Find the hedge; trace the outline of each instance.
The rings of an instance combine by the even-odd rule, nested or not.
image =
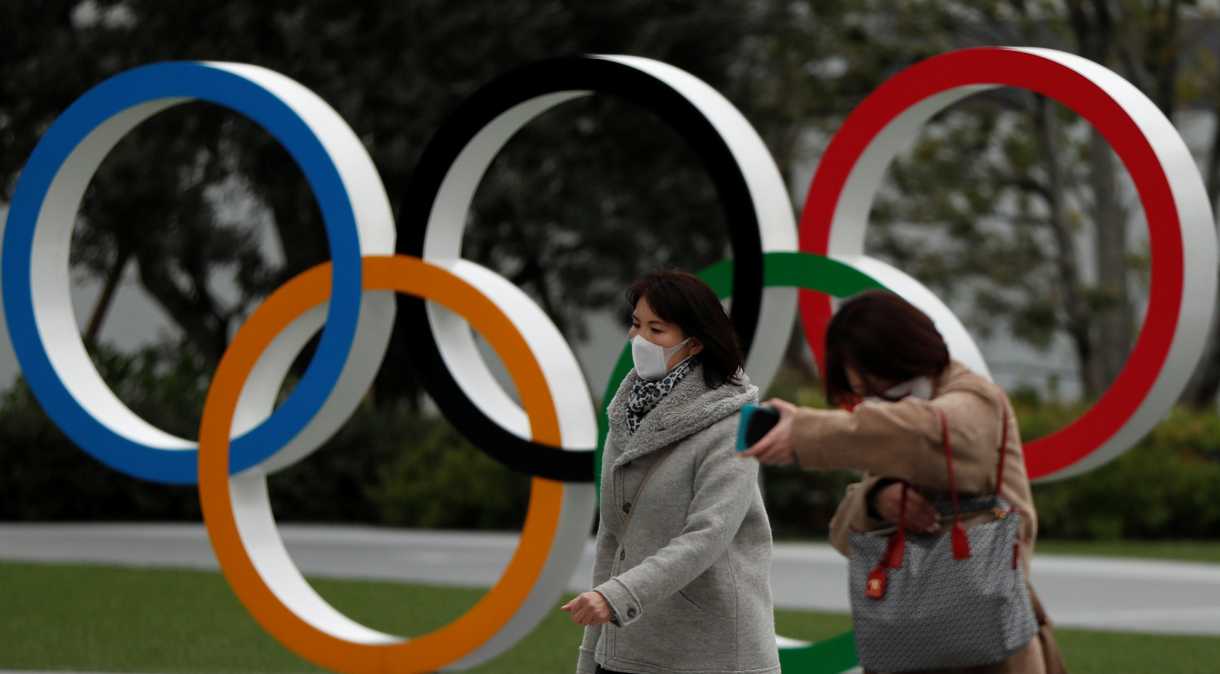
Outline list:
[[[336,436],[311,457],[270,478],[273,506],[279,520],[463,529],[516,529],[522,523],[529,493],[529,477],[510,472],[465,441],[453,427],[424,406],[363,404]],[[1129,453],[1085,475],[1034,487],[1042,537],[1089,539],[1153,539],[1220,538],[1220,415],[1177,408]],[[78,449],[48,420],[23,383],[16,384],[0,401],[0,521],[98,521],[199,520],[197,489],[152,484],[114,472]],[[205,392],[206,368],[185,349],[157,347],[127,357],[104,351],[94,357],[103,376],[135,412],[168,431],[193,438]],[[824,537],[836,504],[853,475],[766,468],[763,492],[777,539]],[[1084,406],[1045,405],[1023,398],[1015,402],[1023,438],[1030,440],[1054,431],[1079,415]],[[778,396],[820,406],[819,396],[789,372],[772,389]]]

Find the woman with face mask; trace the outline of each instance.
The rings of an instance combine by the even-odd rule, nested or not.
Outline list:
[[[603,454],[600,513],[592,588],[562,607],[576,623],[586,626],[577,667],[578,674],[623,672],[657,674],[701,672],[769,674],[779,672],[770,587],[771,532],[758,483],[758,462],[737,456],[735,445],[740,408],[757,400],[757,390],[742,371],[742,356],[730,322],[714,292],[694,275],[680,272],[657,272],[634,283],[625,296],[633,315],[629,335],[635,368],[623,381],[609,407],[610,427]]]
[[[947,426],[955,482],[963,515],[967,515],[972,501],[981,504],[964,522],[966,527],[995,519],[996,489],[1021,519],[1012,568],[1019,564],[1027,580],[1038,524],[1016,421],[1005,393],[997,386],[949,357],[948,348],[930,318],[892,292],[866,292],[842,304],[827,327],[824,384],[828,401],[843,408],[832,410],[801,408],[781,400],[767,401],[780,411],[780,422],[745,454],[771,465],[797,464],[806,470],[855,470],[863,473],[863,480],[850,486],[831,523],[831,542],[843,555],[851,557],[850,534],[894,527],[900,521],[904,493],[906,530],[914,534],[940,534],[951,522],[952,503],[943,432]],[[943,672],[1053,674],[1064,669],[1048,620],[1030,589],[1038,630],[1033,640],[1005,660],[976,667],[939,670]]]

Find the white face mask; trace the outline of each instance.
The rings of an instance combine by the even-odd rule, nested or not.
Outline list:
[[[899,384],[892,387],[883,392],[880,399],[887,401],[897,401],[909,396],[923,400],[930,400],[933,392],[933,385],[931,380],[927,377],[919,377]]]
[[[631,341],[633,361],[637,375],[646,380],[656,380],[665,376],[669,370],[668,363],[671,357],[679,351],[689,342],[690,338],[685,339],[681,342],[671,347],[665,348],[652,342],[637,334]]]

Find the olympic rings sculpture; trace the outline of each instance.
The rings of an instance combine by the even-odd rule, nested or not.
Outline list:
[[[395,222],[376,170],[353,130],[317,95],[282,75],[248,64],[173,61],[136,68],[105,80],[74,102],[44,134],[18,180],[4,235],[0,272],[10,336],[26,381],[49,416],[87,453],[125,474],[165,483],[198,484],[207,531],[225,577],[259,624],[298,656],[339,672],[462,670],[483,663],[510,648],[551,610],[578,563],[595,509],[597,472],[605,428],[572,351],[546,314],[506,279],[461,257],[462,232],[475,190],[488,165],[512,135],[537,115],[568,100],[597,93],[619,96],[651,110],[685,137],[709,171],[730,225],[734,259],[700,272],[722,297],[733,297],[731,317],[747,352],[747,373],[765,391],[777,368],[799,304],[807,338],[817,357],[832,301],[871,287],[889,287],[928,312],[946,337],[954,357],[987,374],[982,355],[961,323],[935,295],[901,271],[862,254],[867,215],[888,164],[932,115],[971,93],[1000,85],[1030,89],[1061,102],[1093,123],[1109,141],[1133,177],[1147,217],[1152,249],[1151,303],[1130,361],[1097,405],[1070,426],[1026,448],[1031,478],[1056,479],[1093,469],[1134,445],[1171,408],[1201,356],[1216,294],[1216,244],[1209,201],[1191,155],[1170,122],[1133,86],[1106,68],[1070,54],[1042,49],[984,48],[941,54],[898,73],[860,104],[835,135],[813,178],[798,230],[780,173],[761,139],[740,112],[707,84],[670,65],[633,56],[593,56],[548,60],[510,72],[473,95],[438,131],[421,158]],[[266,299],[236,334],[209,387],[197,443],[168,434],[134,415],[102,381],[84,348],[71,311],[68,268],[71,232],[85,188],[106,154],[130,129],[157,112],[193,98],[213,102],[253,119],[282,143],[302,169],[322,212],[333,259],[292,279]],[[269,504],[265,476],[307,457],[341,426],[367,391],[384,354],[397,311],[428,327],[406,338],[422,362],[421,379],[446,416],[481,449],[511,468],[533,476],[529,509],[518,548],[497,584],[464,616],[429,634],[409,640],[366,628],[333,609],[309,586],[284,549]],[[791,671],[837,673],[855,665],[852,634],[812,644],[779,637],[782,663]],[[320,343],[299,384],[278,408],[274,400],[294,358],[319,329]],[[486,338],[509,369],[520,403],[501,387],[476,348],[472,329]],[[624,348],[602,401],[608,402],[631,363]]]

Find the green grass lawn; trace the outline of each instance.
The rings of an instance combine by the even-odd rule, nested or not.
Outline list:
[[[294,656],[258,628],[217,573],[179,570],[120,568],[84,565],[1,563],[0,568],[0,669],[64,669],[141,672],[301,672],[318,670]],[[1059,634],[1073,674],[1215,673],[1220,657],[1220,639],[1122,634],[1064,630]],[[378,582],[321,579],[312,581],[319,592],[344,613],[372,627],[400,634],[418,634],[436,628],[462,613],[480,597],[483,591]],[[530,635],[493,662],[471,671],[528,674],[572,671],[581,632],[558,609]],[[815,640],[850,630],[849,616],[795,611],[777,612],[777,629],[786,636]]]

